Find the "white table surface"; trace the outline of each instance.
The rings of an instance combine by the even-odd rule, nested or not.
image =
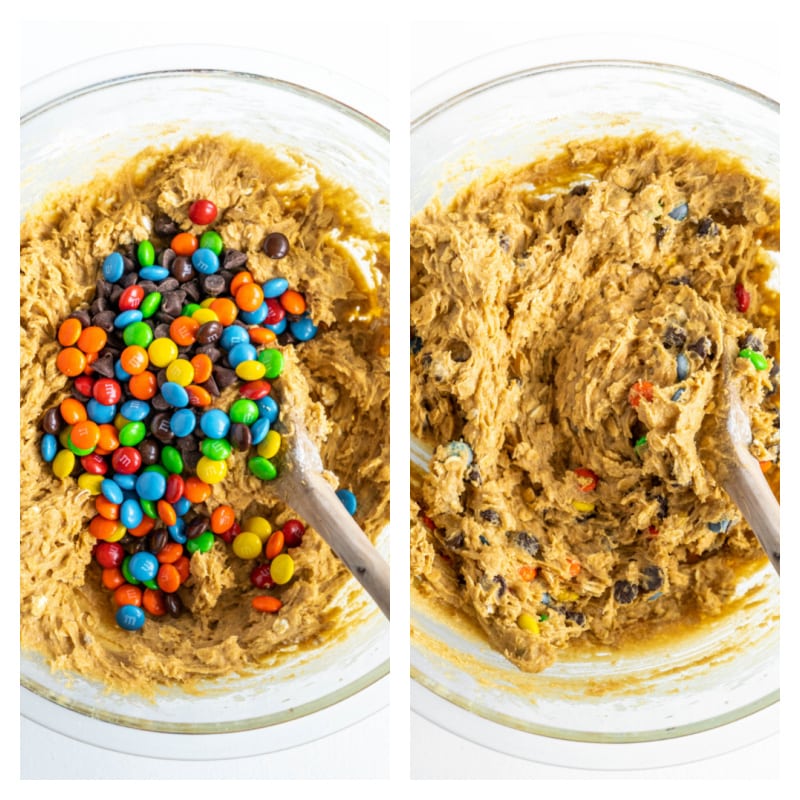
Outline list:
[[[497,20],[444,26],[440,23],[410,24],[408,14],[419,20],[431,16],[427,4],[393,4],[397,7],[375,23],[332,19],[296,27],[276,16],[282,35],[270,35],[268,24],[208,24],[203,20],[183,19],[180,24],[138,25],[121,46],[119,22],[93,23],[34,22],[20,26],[21,79],[24,83],[71,62],[125,46],[214,40],[218,44],[262,48],[315,60],[390,97],[393,165],[407,165],[408,129],[399,123],[408,113],[407,89],[472,56],[522,41],[564,34],[564,24],[538,19],[522,23],[503,21],[503,8],[493,5]],[[514,758],[474,744],[442,729],[395,703],[408,699],[406,644],[406,615],[400,613],[393,632],[393,714],[387,708],[337,734],[281,753],[251,758],[193,762],[188,772],[186,763],[124,755],[80,743],[23,719],[20,726],[21,778],[323,778],[388,777],[390,767],[393,783],[407,781],[410,755],[412,778],[614,778],[616,774],[547,766]],[[610,16],[611,22],[581,21],[576,13],[569,21],[569,33],[593,33],[596,41],[603,41],[602,30],[611,29],[616,42],[628,32],[630,57],[647,57],[635,34],[657,30],[665,48],[681,53],[681,42],[707,47],[710,60],[717,49],[727,55],[743,53],[768,71],[778,68],[778,49],[767,32],[774,31],[775,21],[761,2],[757,21],[731,27],[712,14],[705,24],[698,15],[689,30],[662,5],[654,8],[659,23],[638,14]],[[745,749],[701,763],[631,775],[638,778],[736,777],[765,778],[778,774],[778,736],[771,736]],[[393,199],[407,187],[407,175],[393,171]],[[402,591],[403,581],[394,580],[394,605],[396,609],[408,598]],[[392,497],[395,509],[405,508],[405,497]],[[408,228],[405,219],[393,224],[393,232]],[[504,14],[513,21],[518,14]]]

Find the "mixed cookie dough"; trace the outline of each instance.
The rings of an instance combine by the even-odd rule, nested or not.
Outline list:
[[[657,623],[708,618],[722,611],[742,569],[765,556],[740,514],[713,478],[714,432],[720,422],[723,372],[726,359],[752,424],[752,452],[777,493],[779,473],[779,296],[765,285],[779,244],[779,207],[762,183],[731,157],[649,134],[634,140],[607,139],[569,144],[558,156],[514,170],[488,174],[456,195],[446,207],[435,200],[411,221],[411,432],[435,451],[430,472],[413,480],[411,557],[413,588],[476,619],[495,647],[524,671],[542,671],[575,639],[617,646],[631,633],[640,638]]]
[[[92,305],[104,258],[115,251],[135,255],[136,244],[148,239],[165,248],[176,230],[202,232],[187,215],[192,201],[212,197],[220,213],[213,226],[227,248],[245,253],[247,268],[259,284],[280,275],[304,295],[318,332],[314,340],[280,344],[286,360],[284,400],[300,407],[332,482],[353,489],[358,499],[357,520],[373,540],[388,522],[388,332],[389,236],[374,229],[355,193],[327,179],[300,154],[277,152],[227,137],[202,137],[168,150],[153,148],[139,154],[116,173],[49,198],[25,217],[21,230],[21,647],[41,653],[55,669],[73,671],[124,691],[148,693],[158,684],[186,685],[232,672],[249,672],[280,651],[313,646],[334,633],[348,617],[342,586],[352,578],[328,547],[310,528],[292,552],[295,577],[275,591],[283,604],[277,613],[264,613],[251,607],[251,597],[261,593],[250,581],[254,562],[238,556],[219,538],[209,551],[192,554],[190,578],[177,590],[186,613],[149,619],[139,631],[122,630],[116,623],[113,596],[101,583],[101,568],[92,554],[97,541],[88,528],[96,500],[70,476],[58,480],[40,454],[43,415],[70,394],[70,380],[56,367],[58,327],[74,310]],[[199,510],[207,514],[228,503],[241,521],[259,515],[277,527],[298,515],[271,498],[268,485],[247,470],[248,454],[238,453],[228,460],[228,474]],[[264,245],[267,235],[284,233],[290,249],[278,262]],[[376,281],[370,287],[351,252],[364,252]],[[227,410],[237,391],[232,385],[214,403]]]

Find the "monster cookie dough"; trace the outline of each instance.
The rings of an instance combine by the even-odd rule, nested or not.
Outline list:
[[[95,498],[68,473],[61,475],[41,455],[43,417],[76,389],[57,366],[59,326],[78,308],[101,314],[113,289],[100,271],[109,253],[153,263],[141,242],[153,241],[157,253],[183,234],[204,234],[215,209],[200,198],[212,198],[218,209],[208,247],[223,247],[220,272],[201,283],[211,295],[244,264],[258,285],[281,277],[306,299],[317,333],[310,341],[278,338],[286,369],[273,386],[273,396],[304,417],[333,484],[353,489],[358,499],[357,520],[373,540],[388,521],[388,236],[372,227],[355,192],[329,181],[298,153],[272,152],[257,145],[225,137],[188,140],[173,149],[148,148],[114,174],[52,196],[28,214],[21,227],[21,638],[23,649],[40,652],[55,669],[71,671],[105,682],[110,688],[145,694],[161,683],[191,686],[201,679],[254,670],[275,656],[339,635],[349,616],[348,603],[358,604],[347,571],[313,530],[306,531],[297,547],[298,523],[294,524],[292,559],[268,587],[278,600],[252,602],[268,578],[261,574],[250,580],[255,563],[248,548],[235,548],[209,533],[211,548],[192,552],[188,576],[177,591],[184,614],[151,616],[140,630],[125,630],[116,624],[113,595],[101,582],[101,567],[89,523],[95,513]],[[225,504],[222,517],[242,521],[261,516],[277,528],[298,515],[271,498],[268,486],[246,467],[256,448],[228,459],[227,477],[215,483],[197,510],[208,516]],[[221,396],[211,402],[227,412],[238,395],[238,385],[220,386]],[[167,327],[185,300],[177,300],[177,309],[153,319]],[[163,283],[164,295],[186,284],[183,276]],[[155,530],[143,542],[156,553]],[[363,264],[355,265],[352,252],[364,253]]]
[[[721,384],[726,360],[753,425],[752,452],[777,492],[779,471],[778,296],[765,286],[779,239],[779,208],[760,182],[731,157],[648,135],[636,139],[573,143],[555,158],[488,175],[461,191],[446,208],[435,200],[411,222],[411,432],[435,450],[430,472],[412,483],[412,571],[414,588],[476,619],[496,648],[523,670],[538,671],[553,663],[559,650],[578,640],[618,646],[629,633],[642,638],[659,623],[705,619],[721,612],[741,570],[764,557],[757,542],[707,467],[715,460],[714,431],[722,415]]]

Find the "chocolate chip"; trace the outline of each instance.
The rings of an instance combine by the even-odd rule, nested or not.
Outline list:
[[[221,270],[239,271],[245,267],[247,263],[247,255],[244,253],[236,249],[231,248],[225,250],[222,255],[221,264]]]
[[[185,292],[171,291],[163,294],[160,306],[160,313],[176,317],[180,315],[186,297]]]
[[[93,362],[92,367],[94,372],[106,378],[115,378],[114,357],[111,352],[104,352]]]
[[[139,282],[139,285],[146,295],[151,293],[157,291],[157,285],[154,281],[148,280],[143,280]]]
[[[235,371],[231,369],[217,365],[213,369],[212,374],[219,388],[223,390],[237,381],[237,377]]]
[[[121,253],[123,261],[123,266],[124,274],[136,272],[138,263],[132,250],[127,253]]]
[[[663,572],[657,565],[649,565],[642,570],[643,580],[641,580],[638,587],[641,592],[646,593],[653,592],[660,588],[663,584]]]
[[[263,244],[262,249],[267,256],[273,259],[282,259],[288,254],[289,248],[289,244],[288,240],[284,234],[279,232],[273,232],[267,236]]]
[[[655,498],[658,504],[659,508],[657,512],[657,516],[661,519],[665,519],[668,515],[668,503],[667,498],[663,495],[657,495]]]
[[[182,284],[191,280],[195,274],[195,270],[191,263],[190,259],[184,256],[177,256],[172,263],[170,269],[172,276]]]
[[[156,285],[156,290],[163,295],[165,293],[174,291],[178,289],[180,285],[179,281],[173,277],[168,277]]]
[[[126,272],[122,277],[117,283],[116,285],[124,289],[130,287],[138,282],[138,272]]]
[[[170,408],[169,404],[163,397],[159,392],[150,401],[152,408],[158,411],[165,411]]]
[[[500,524],[501,520],[499,513],[493,509],[485,509],[480,512],[480,517],[484,520],[492,524]]]
[[[630,604],[638,595],[638,587],[627,580],[619,580],[615,582],[613,592],[615,600],[621,604]]]
[[[211,396],[215,397],[219,397],[221,393],[219,388],[212,374],[212,376],[208,379],[199,385],[208,391]]]
[[[585,196],[588,191],[588,184],[582,183],[574,186],[570,191],[570,196]]]
[[[225,291],[226,286],[224,277],[218,274],[210,274],[202,277],[201,284],[206,295],[217,297]]]
[[[758,352],[762,352],[764,348],[763,342],[759,337],[750,332],[741,344],[740,349],[750,349]]]
[[[88,327],[92,324],[91,322],[91,318],[88,311],[84,309],[79,309],[72,312],[69,316],[72,318],[76,319],[80,322],[82,327]]]
[[[709,235],[714,236],[719,233],[719,229],[717,225],[711,217],[704,217],[699,223],[697,229],[697,235],[701,237],[707,236]]]
[[[459,531],[451,536],[445,540],[445,544],[451,549],[462,549],[464,546],[465,538],[463,532]]]
[[[414,354],[418,353],[421,350],[423,343],[422,339],[420,337],[411,335],[410,344],[411,353]]]
[[[524,531],[507,531],[506,535],[510,540],[514,544],[533,556],[538,554],[540,547],[537,537]]]
[[[177,255],[173,249],[168,247],[158,253],[157,262],[160,266],[170,270],[172,264],[177,257]]]
[[[684,347],[686,340],[686,333],[684,329],[671,325],[670,324],[665,332],[662,340],[663,346],[667,349],[675,348],[679,350]]]
[[[184,465],[187,470],[191,472],[195,471],[198,464],[203,455],[199,448],[194,450],[185,452],[183,455]]]
[[[194,302],[199,302],[201,295],[201,289],[197,280],[192,280],[182,285],[187,297]]]
[[[42,420],[42,429],[47,433],[55,435],[59,433],[62,427],[63,420],[58,407],[52,407],[46,411]]]
[[[170,238],[181,232],[181,229],[177,222],[164,213],[159,213],[155,218],[153,227],[156,234],[161,237]]]
[[[92,315],[104,312],[111,309],[111,300],[106,296],[97,296],[90,306],[89,310]]]
[[[709,338],[704,336],[699,339],[688,347],[688,349],[704,359],[713,355],[713,344]]]
[[[582,612],[572,611],[565,611],[565,618],[566,620],[574,622],[581,627],[585,625],[585,616]]]
[[[204,354],[215,364],[220,361],[223,355],[223,351],[211,344],[206,344],[195,348],[195,354]]]
[[[667,232],[667,226],[659,225],[656,229],[655,234],[656,244],[660,244]]]
[[[230,428],[229,433],[230,440],[233,447],[240,452],[245,452],[249,450],[252,445],[252,434],[249,427],[242,423],[233,423]]]
[[[170,338],[170,327],[169,323],[165,322],[161,322],[155,326],[154,331],[154,338]]]
[[[690,276],[686,275],[670,279],[669,284],[672,285],[687,285],[691,286],[691,280]]]
[[[497,594],[498,599],[502,597],[505,593],[507,589],[507,584],[505,580],[500,574],[494,576],[492,581],[500,585],[498,589]]]

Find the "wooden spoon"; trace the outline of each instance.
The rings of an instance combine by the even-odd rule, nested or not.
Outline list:
[[[301,415],[291,410],[297,407],[290,403],[287,413],[282,405],[281,421],[287,431],[283,437],[284,446],[277,461],[278,477],[268,484],[269,490],[295,511],[320,534],[374,600],[388,620],[390,608],[390,587],[389,566],[338,498],[333,487],[323,476],[324,469],[319,452],[309,435]]]

